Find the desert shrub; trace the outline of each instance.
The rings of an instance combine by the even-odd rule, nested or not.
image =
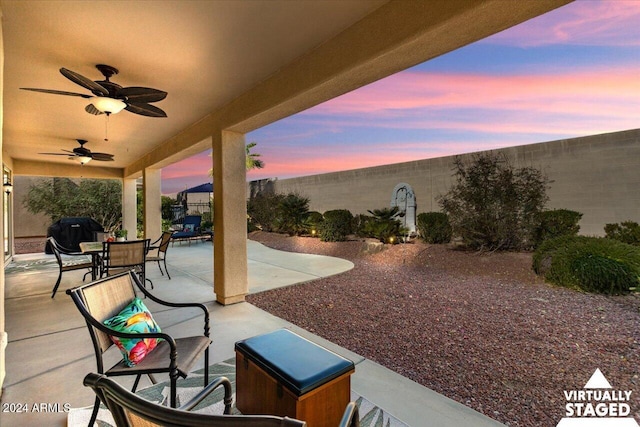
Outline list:
[[[268,232],[276,230],[278,226],[277,221],[279,213],[279,205],[284,196],[280,194],[266,193],[261,193],[247,201],[248,231],[259,229]]]
[[[606,224],[604,228],[607,238],[617,240],[631,245],[640,246],[640,226],[638,223],[631,221],[627,221],[620,223]]]
[[[582,213],[565,209],[541,211],[538,216],[538,224],[535,230],[534,237],[534,243],[536,247],[546,240],[566,235],[577,235],[580,229],[579,222],[582,217]]]
[[[358,214],[353,217],[352,223],[352,227],[353,233],[359,237],[368,237],[366,230],[367,223],[373,220],[373,217],[368,215],[362,214]]]
[[[353,217],[349,210],[340,209],[338,210],[330,210],[325,212],[323,216],[323,220],[319,227],[319,235],[321,240],[329,242],[344,241],[348,235],[352,233],[351,224]]]
[[[309,212],[309,199],[294,193],[291,193],[284,196],[279,202],[276,222],[278,231],[286,233],[291,236],[296,235],[300,235],[306,233],[308,229],[306,222]]]
[[[452,235],[452,230],[447,215],[441,212],[429,212],[417,214],[417,228],[420,235],[426,242],[435,244],[446,243],[450,242]]]
[[[323,216],[320,212],[314,211],[310,211],[307,216],[305,223],[306,228],[308,233],[312,234],[314,237],[318,237],[318,232],[320,225],[323,221]]]
[[[493,250],[514,250],[527,249],[533,246],[533,232],[537,223],[537,216],[543,209],[548,199],[546,192],[549,181],[541,171],[532,167],[514,168],[505,156],[486,153],[473,156],[471,162],[465,163],[459,156],[454,160],[454,176],[457,180],[446,194],[439,196],[438,201],[443,211],[448,215],[454,235],[461,237],[464,243],[471,248]]]
[[[603,238],[580,236],[562,236],[557,238],[546,240],[536,250],[533,257],[533,268],[536,273],[544,276],[546,280],[557,285],[584,290],[590,292],[613,294],[625,293],[638,286],[640,278],[640,248],[614,240]]]
[[[398,207],[396,206],[390,208],[377,209],[368,211],[371,215],[370,219],[365,222],[363,229],[364,236],[379,239],[381,243],[396,243],[399,241],[398,237],[402,235],[404,231],[401,223],[398,219],[401,215]]]

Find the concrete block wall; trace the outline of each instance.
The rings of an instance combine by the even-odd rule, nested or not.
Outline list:
[[[580,224],[582,235],[604,235],[604,224],[629,220],[640,222],[640,129],[612,133],[512,147],[493,151],[505,153],[514,166],[532,166],[543,170],[552,181],[548,194],[550,198],[547,207],[551,209],[562,208],[571,209],[584,214]],[[418,213],[441,210],[436,198],[447,191],[452,182],[452,171],[454,157],[449,156],[360,169],[279,180],[269,183],[279,193],[295,192],[310,198],[310,209],[321,212],[333,209],[348,209],[354,214],[365,213],[369,210],[390,206],[392,191],[396,184],[403,182],[411,185],[415,193]],[[474,154],[463,154],[462,159],[469,161]],[[252,185],[266,186],[264,182]]]

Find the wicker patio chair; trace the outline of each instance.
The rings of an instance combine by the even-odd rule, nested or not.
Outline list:
[[[171,279],[167,268],[166,259],[168,247],[170,242],[171,242],[172,232],[168,231],[164,231],[158,240],[155,241],[150,244],[149,251],[146,258],[146,262],[157,262],[158,267],[162,275],[164,275],[162,268],[160,264],[162,261],[164,265],[164,270],[166,273],[168,278]]]
[[[89,373],[84,380],[84,385],[92,388],[102,401],[109,409],[118,427],[158,426],[213,427],[302,427],[307,425],[304,421],[283,417],[264,415],[228,415],[231,403],[231,386],[228,379],[223,377],[218,378],[187,403],[176,409],[165,407],[146,400],[128,391],[107,377],[94,373]],[[224,386],[225,390],[224,402],[225,406],[224,414],[218,415],[203,414],[188,412],[220,385]],[[359,427],[359,414],[356,404],[351,401],[346,408],[339,427]]]
[[[86,322],[93,343],[98,373],[113,376],[137,375],[132,389],[134,393],[142,375],[148,375],[152,383],[156,383],[153,373],[168,373],[170,382],[170,406],[177,407],[176,386],[178,377],[185,378],[200,357],[204,352],[204,386],[208,385],[209,347],[211,341],[209,337],[209,312],[202,303],[173,303],[162,300],[154,296],[142,285],[137,275],[132,271],[101,279],[66,291],[71,297]],[[200,308],[204,313],[203,335],[181,338],[174,338],[164,332],[128,333],[119,331],[105,325],[105,321],[117,315],[134,300],[138,292],[160,305],[178,308]],[[155,348],[134,366],[128,366],[125,357],[112,367],[105,371],[103,354],[115,345],[111,337],[148,340],[162,338]],[[90,425],[95,421],[99,406],[99,398],[96,399]]]
[[[87,273],[83,276],[83,282],[88,274],[91,274],[93,266],[92,262],[88,259],[85,253],[72,251],[61,246],[57,242],[54,237],[48,237],[47,241],[55,257],[59,267],[59,274],[56,282],[53,288],[51,298],[54,298],[61,281],[63,271],[64,272],[84,269],[88,269]],[[63,260],[63,255],[72,256],[83,256],[82,260],[79,262],[71,262]]]

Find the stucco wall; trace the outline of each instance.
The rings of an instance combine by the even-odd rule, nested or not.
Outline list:
[[[506,154],[515,166],[532,166],[543,170],[552,181],[548,194],[550,198],[547,208],[567,208],[583,213],[581,223],[581,234],[592,235],[604,235],[603,227],[607,223],[629,220],[640,222],[640,128],[620,132],[533,144],[497,150]],[[273,185],[275,191],[280,193],[295,192],[310,198],[310,209],[322,212],[332,209],[348,209],[354,214],[389,206],[392,192],[396,183],[405,182],[412,186],[416,196],[417,213],[440,210],[436,197],[446,192],[452,181],[452,167],[453,157],[442,157],[368,168],[258,183],[254,182],[252,187]],[[464,154],[462,158],[468,158],[474,154]]]
[[[42,236],[46,236],[48,226],[52,223],[51,219],[46,215],[42,214],[32,214],[24,206],[23,202],[28,192],[31,185],[43,180],[51,180],[54,178],[49,178],[26,176],[14,176],[14,213],[14,228],[15,238]]]

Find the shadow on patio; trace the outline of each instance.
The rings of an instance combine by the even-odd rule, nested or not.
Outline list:
[[[54,300],[49,297],[59,271],[51,254],[18,255],[6,269],[6,319],[9,342],[6,354],[7,374],[2,404],[28,404],[29,409],[35,404],[59,405],[61,412],[1,412],[1,424],[6,427],[32,425],[66,425],[67,415],[62,407],[66,404],[73,408],[93,405],[94,396],[91,390],[82,386],[82,380],[87,373],[95,371],[95,359],[87,330],[82,318],[64,290],[81,283],[83,270],[63,273],[59,292]],[[154,264],[147,264],[147,275],[155,285],[154,292],[161,298],[174,301],[197,301],[205,303],[211,312],[211,364],[233,358],[235,341],[281,328],[287,328],[353,361],[357,369],[352,378],[352,389],[400,420],[412,426],[496,426],[503,425],[399,375],[379,365],[246,303],[224,306],[216,304],[212,284],[213,277],[212,246],[209,242],[169,247],[167,262],[172,279],[162,276]],[[253,241],[248,241],[249,289],[251,293],[307,281],[345,271],[353,267],[349,261],[316,255],[295,254],[273,250]],[[192,319],[193,313],[176,310],[159,311],[151,302],[148,306],[165,332],[177,336],[185,336],[201,329],[200,318]],[[116,362],[121,355],[115,349],[107,360],[107,366]],[[120,377],[118,381],[130,386],[134,378]],[[144,378],[140,387],[150,385],[148,379]]]

